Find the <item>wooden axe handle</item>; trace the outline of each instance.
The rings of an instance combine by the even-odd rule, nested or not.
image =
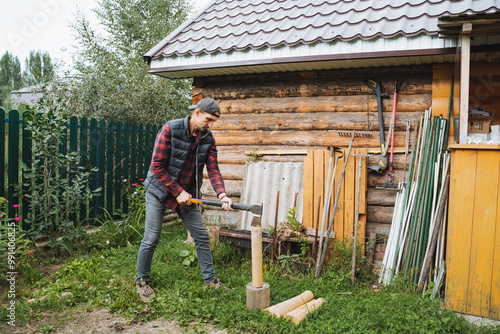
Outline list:
[[[257,215],[261,215],[262,213],[262,205],[260,204],[250,204],[236,203],[232,203],[232,208],[236,210],[240,210],[249,211]],[[225,202],[221,201],[209,200],[205,200],[193,198],[191,198],[191,202],[193,203],[209,205],[221,207]]]

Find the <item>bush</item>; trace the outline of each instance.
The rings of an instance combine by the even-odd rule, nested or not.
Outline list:
[[[26,127],[31,133],[33,144],[32,148],[34,157],[29,165],[23,164],[25,180],[24,186],[30,191],[21,195],[28,197],[29,209],[28,217],[23,217],[31,224],[34,237],[48,236],[54,242],[58,236],[66,234],[74,228],[75,224],[71,217],[76,217],[81,205],[86,203],[97,194],[100,189],[92,191],[88,187],[90,175],[98,170],[89,166],[80,166],[77,151],[66,154],[59,153],[59,147],[62,141],[62,137],[66,130],[67,116],[59,114],[55,108],[48,106],[45,113],[36,113],[32,110],[25,119]]]

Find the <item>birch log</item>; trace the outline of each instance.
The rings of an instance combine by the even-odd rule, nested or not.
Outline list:
[[[314,298],[314,294],[308,290],[297,296],[270,307],[266,309],[271,315],[275,315],[278,317],[282,317],[287,313],[308,302]]]

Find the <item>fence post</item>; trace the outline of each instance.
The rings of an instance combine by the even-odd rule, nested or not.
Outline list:
[[[79,145],[80,149],[80,166],[86,168],[88,164],[88,130],[87,128],[88,124],[86,116],[80,119],[80,141]],[[83,203],[80,205],[79,222],[83,221],[87,216],[87,204],[91,203]]]
[[[68,153],[69,140],[68,139],[68,130],[70,126],[68,118],[64,118],[63,121],[65,125],[61,130],[60,136],[59,149],[59,154],[66,156]],[[62,184],[68,185],[70,180],[70,173],[67,171],[70,166],[62,168],[59,168],[59,173],[58,178]],[[67,210],[64,214],[66,220],[68,217],[68,213]],[[39,221],[37,219],[37,224]]]
[[[68,128],[69,124],[67,119],[64,120],[66,125],[62,130],[61,133],[61,139],[59,145],[59,153],[63,155],[67,155],[68,151]],[[62,180],[66,179],[68,175],[67,176],[67,172],[66,168],[63,168],[59,170],[59,178]]]
[[[138,168],[138,177],[141,178],[145,178],[147,173],[148,172],[144,170],[143,161],[144,163],[144,125],[140,122],[138,129],[138,152],[137,154],[138,158],[137,162]]]
[[[8,196],[9,204],[8,213],[10,218],[14,218],[15,214],[15,209],[11,206],[14,204],[18,204],[18,198],[16,195],[16,187],[19,181],[19,114],[17,110],[11,110],[9,113],[9,132],[8,155],[8,161],[9,165],[8,172]]]
[[[116,124],[116,130],[115,134],[116,138],[115,153],[115,193],[114,197],[115,203],[115,208],[118,212],[121,208],[121,201],[122,179],[122,154],[121,156],[122,150],[122,141],[121,137],[122,133],[122,124],[120,120]]]
[[[124,179],[127,179],[128,184],[132,184],[134,183],[130,178],[129,168],[130,164],[129,141],[129,123],[125,121],[123,128],[123,144],[122,142],[123,150],[123,167],[122,174]],[[128,195],[127,191],[131,191],[129,187],[125,187],[126,191],[121,195],[122,203],[122,213],[128,213]]]
[[[113,142],[114,137],[113,122],[109,120],[107,130],[107,143],[106,160],[107,164],[106,183],[106,208],[109,214],[113,216],[113,156],[114,140]]]
[[[5,197],[5,178],[6,168],[5,170],[6,165],[5,156],[6,134],[5,129],[6,117],[5,111],[4,109],[0,107],[0,131],[1,135],[0,140],[0,197]]]
[[[30,116],[30,111],[26,111],[23,113],[22,138],[22,143],[23,147],[22,152],[22,161],[30,170],[32,166],[32,145],[31,132],[27,128],[27,120],[26,118]],[[26,184],[27,180],[25,175],[25,171],[23,169],[22,176],[22,215],[23,219],[22,222],[22,226],[23,230],[28,231],[29,227],[27,220],[29,213],[29,199],[25,196],[30,190],[29,185]]]
[[[70,118],[70,122],[69,147],[70,153],[77,152],[78,148],[78,117],[74,116]],[[76,167],[73,163],[71,166],[69,177],[69,181],[70,183],[72,179],[74,179],[75,174],[74,170]],[[76,223],[77,219],[77,213],[75,212],[70,214],[70,220]]]
[[[150,124],[146,124],[145,129],[145,145],[143,151],[144,149],[144,168],[147,172],[148,169],[147,169],[150,165],[151,156],[150,155],[150,149],[149,149],[151,145],[150,140],[151,125]]]
[[[154,147],[154,145],[156,138],[158,132],[160,128],[158,125],[152,125],[151,138],[151,144],[149,148],[149,162],[148,166],[150,165]]]
[[[130,130],[130,144],[131,142],[130,148],[131,146],[130,155],[131,159],[130,160],[130,176],[131,182],[136,183],[137,183],[137,129],[137,125],[136,123],[132,123]]]
[[[90,164],[93,168],[98,166],[98,149],[97,126],[97,122],[95,118],[91,118],[90,121],[90,140],[89,142]],[[89,218],[96,218],[97,208],[97,197],[94,197],[89,204]],[[90,179],[90,190],[95,191],[98,187],[97,178],[98,180],[97,172],[92,172]]]
[[[97,215],[103,215],[105,206],[105,189],[107,189],[105,184],[106,166],[106,136],[107,132],[106,127],[106,123],[103,119],[99,121],[98,138],[98,149],[99,153],[98,160],[98,183],[102,188],[100,192],[100,196],[98,196]]]

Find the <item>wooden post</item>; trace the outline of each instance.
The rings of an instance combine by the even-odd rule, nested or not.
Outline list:
[[[358,167],[358,177],[356,197],[355,222],[354,220],[353,245],[352,257],[351,274],[351,283],[354,284],[355,278],[356,253],[358,235],[359,213],[361,185],[361,181],[362,161],[363,155],[359,154],[358,156],[359,160]]]
[[[255,288],[260,288],[263,286],[262,267],[262,229],[260,226],[258,227],[251,226],[251,241],[252,263],[252,286]]]
[[[461,69],[460,92],[460,119],[459,144],[467,144],[468,124],[469,95],[469,87],[470,65],[470,34],[472,30],[472,24],[467,22],[462,25],[461,46]]]
[[[251,240],[252,262],[252,282],[246,285],[246,299],[247,309],[262,309],[268,307],[270,304],[270,288],[269,284],[263,282],[262,263],[262,230],[260,220],[260,216],[254,216],[251,225]]]

